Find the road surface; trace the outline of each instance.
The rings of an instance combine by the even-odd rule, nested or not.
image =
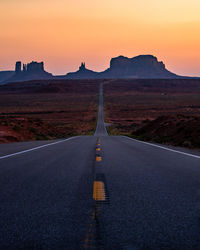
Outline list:
[[[102,85],[100,89],[98,122],[95,136],[81,136],[69,138],[64,140],[17,143],[0,145],[0,219],[1,223],[0,232],[0,249],[200,249],[200,155],[193,152],[185,152],[161,146],[142,142],[121,136],[108,136],[104,125]]]

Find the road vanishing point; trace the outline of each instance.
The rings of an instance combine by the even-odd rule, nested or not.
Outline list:
[[[123,136],[108,136],[104,122],[103,101],[103,88],[100,84],[98,123],[94,136],[79,136],[60,140],[48,141],[40,141],[4,144],[0,145],[0,249],[126,249],[200,249],[200,154],[193,152],[139,141]]]

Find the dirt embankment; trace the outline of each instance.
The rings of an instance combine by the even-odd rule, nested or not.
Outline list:
[[[193,148],[200,148],[200,117],[189,116],[179,115],[174,116],[161,116],[154,120],[149,122],[145,125],[139,129],[131,133],[132,136],[139,139],[147,141],[151,141],[159,143],[170,144],[170,145],[186,147]]]
[[[19,117],[11,117],[7,116],[9,117],[1,117],[0,124],[0,143],[15,142],[21,141],[36,140],[44,140],[62,137],[62,133],[55,127],[50,124],[43,122],[41,119],[37,118],[36,119]],[[67,133],[69,131],[66,131],[66,135]]]

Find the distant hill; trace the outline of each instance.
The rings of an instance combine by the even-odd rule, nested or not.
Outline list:
[[[15,73],[14,71],[0,71],[0,85],[2,81],[3,84],[3,82],[12,77]]]

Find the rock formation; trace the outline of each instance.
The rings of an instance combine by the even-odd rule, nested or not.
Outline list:
[[[21,65],[22,65],[20,61],[17,61],[15,67],[15,74],[6,80],[6,82],[14,82],[19,81],[32,80],[37,79],[35,80],[44,79],[50,79],[53,77],[52,74],[49,73],[44,70],[44,64],[43,62],[37,63],[39,62],[32,62],[27,64],[23,64],[23,70],[21,69]]]
[[[85,63],[81,63],[80,67],[76,72],[72,72],[65,75],[55,76],[45,71],[43,62],[32,62],[27,64],[23,64],[23,69],[20,69],[22,65],[20,61],[16,62],[15,73],[12,71],[5,71],[0,72],[0,83],[12,82],[29,80],[56,79],[113,79],[136,78],[146,78],[155,79],[164,78],[162,79],[171,78],[190,78],[188,77],[179,76],[167,70],[163,62],[158,61],[156,57],[152,55],[141,55],[131,58],[121,56],[111,59],[109,68],[102,72],[97,72],[87,69]]]
[[[85,63],[81,63],[81,66],[80,66],[78,71],[70,73],[68,73],[65,77],[65,78],[72,79],[90,79],[95,78],[93,79],[97,78],[98,73],[95,72],[91,70],[89,70],[85,67]]]
[[[29,63],[26,65],[25,66],[25,70],[26,68],[27,72],[36,72],[38,73],[45,72],[44,69],[44,63],[42,62],[38,63],[33,61],[34,62]]]
[[[17,61],[15,67],[15,73],[17,74],[21,73],[21,61]]]
[[[163,63],[158,61],[157,58],[151,55],[142,55],[131,58],[128,58],[123,56],[115,57],[117,58],[112,58],[110,62],[110,68],[100,74],[104,77],[102,78],[175,78],[179,77],[177,75],[172,73],[166,69],[164,64]]]
[[[96,79],[98,78],[103,79],[109,78],[107,79],[126,78],[177,78],[181,77],[172,73],[166,69],[164,63],[158,61],[157,58],[151,55],[141,55],[132,58],[128,58],[123,56],[116,57],[111,59],[109,68],[103,72],[96,72],[86,69],[85,64],[86,63],[82,63],[78,71],[72,73],[68,73],[64,78],[77,79],[88,78],[92,78]]]

